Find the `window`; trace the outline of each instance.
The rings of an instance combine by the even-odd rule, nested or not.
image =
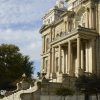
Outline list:
[[[81,7],[76,14],[75,18],[76,22],[75,21],[76,25],[75,26],[77,27],[79,25],[83,27],[86,27],[85,23],[86,24],[87,13],[85,11],[85,7]]]
[[[81,19],[80,24],[83,26],[81,27],[85,27],[86,19],[86,13],[83,13],[82,17],[81,15]]]
[[[46,52],[49,48],[49,38],[47,38],[46,41]]]

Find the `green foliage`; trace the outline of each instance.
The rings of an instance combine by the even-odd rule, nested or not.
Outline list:
[[[57,88],[56,93],[56,95],[63,96],[73,95],[74,93],[74,91],[73,90],[69,88],[61,87],[62,88]]]
[[[0,81],[1,79],[0,84],[0,89],[5,89],[10,86],[7,86],[8,84],[10,85],[14,83],[16,83],[16,81],[17,81],[21,78],[23,73],[25,73],[28,78],[32,78],[31,77],[33,66],[33,62],[29,61],[29,57],[27,56],[23,56],[20,52],[19,48],[17,46],[13,45],[9,44],[11,45],[6,44],[2,44],[1,46],[0,44]],[[6,88],[5,86],[6,85]]]
[[[81,77],[80,75],[76,81],[76,84],[75,84],[78,90],[82,92],[83,93],[91,94],[95,94],[96,92],[100,93],[100,77],[95,76],[97,75],[93,75],[85,76],[87,75],[82,75]]]
[[[65,0],[65,2],[71,1],[69,0]]]
[[[42,86],[41,87],[41,82],[37,82],[37,85],[40,90]]]
[[[4,96],[0,94],[0,98],[1,100]]]

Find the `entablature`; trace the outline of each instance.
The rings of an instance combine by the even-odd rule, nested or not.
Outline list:
[[[61,34],[63,35],[59,35],[59,37],[54,38],[54,39],[50,44],[52,45],[60,42],[68,39],[69,40],[74,39],[78,37],[82,38],[89,39],[96,37],[99,35],[96,31],[96,30],[83,27],[79,26],[78,27],[74,29],[70,32],[65,32]]]

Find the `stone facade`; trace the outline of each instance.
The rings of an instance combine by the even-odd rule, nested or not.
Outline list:
[[[65,2],[62,0],[57,0],[56,4],[53,8],[48,11],[43,18],[43,24],[40,30],[40,31],[42,38],[42,44],[41,63],[41,72],[44,73],[44,72],[47,73],[46,77],[57,81],[60,82],[62,82],[62,78],[63,74],[66,75],[64,74],[71,76],[77,76],[86,73],[93,73],[99,75],[100,75],[100,29],[100,1],[98,0],[70,0],[66,2],[67,6],[65,6]]]

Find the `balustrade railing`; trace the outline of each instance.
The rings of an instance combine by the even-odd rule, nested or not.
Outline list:
[[[80,26],[79,24],[78,26],[72,29],[71,31],[67,32],[62,32],[58,34],[60,35],[57,35],[57,36],[53,38],[52,42],[55,41],[62,39],[67,36],[72,34],[77,30],[79,30],[89,32],[95,32],[97,34],[95,29],[92,29]]]
[[[74,8],[79,5],[89,0],[69,0],[67,3],[69,4],[67,5],[69,10]]]
[[[73,2],[73,7],[75,7],[89,0],[77,0]]]

